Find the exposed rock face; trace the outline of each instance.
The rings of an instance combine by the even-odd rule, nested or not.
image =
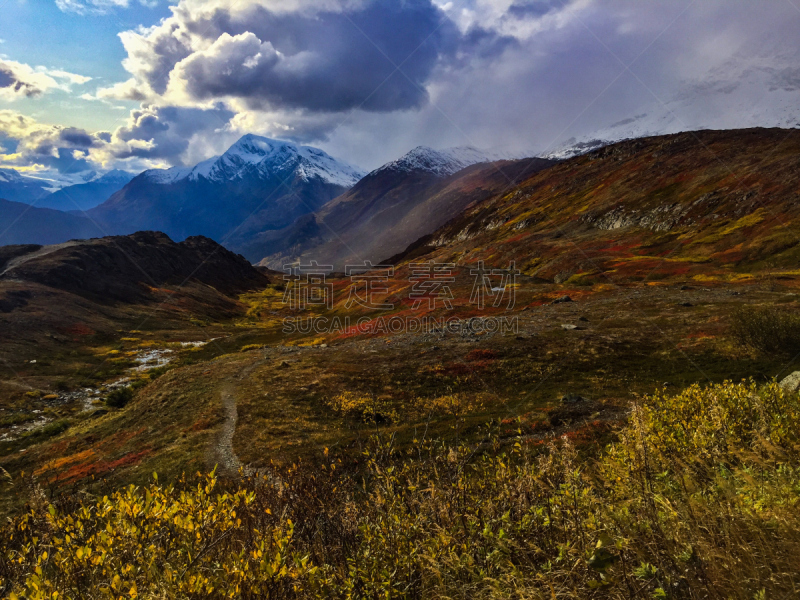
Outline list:
[[[635,226],[645,228],[657,232],[666,232],[679,224],[688,209],[678,204],[669,204],[646,211],[642,211],[621,207],[615,208],[603,214],[598,215],[588,214],[582,216],[581,221],[603,230],[612,230]]]
[[[0,276],[0,280],[18,280],[36,283],[73,293],[102,303],[147,301],[150,290],[164,286],[181,286],[190,282],[205,284],[228,296],[266,285],[270,280],[241,256],[231,252],[210,239],[200,236],[191,237],[178,244],[161,232],[139,232],[128,236],[118,236],[88,240],[44,248],[30,247],[33,252],[16,256]]]

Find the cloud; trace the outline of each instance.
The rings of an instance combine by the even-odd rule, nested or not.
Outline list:
[[[148,106],[133,111],[124,125],[111,132],[91,132],[80,128],[40,123],[36,119],[11,110],[0,110],[0,166],[21,167],[32,169],[47,169],[72,173],[101,168],[123,168],[133,171],[179,164],[193,164],[223,150],[240,135],[229,124],[234,113],[220,106],[207,109],[169,106]]]
[[[116,8],[127,8],[130,4],[130,0],[56,0],[56,5],[62,12],[70,12],[82,15],[91,14],[105,14]],[[157,6],[159,0],[139,0],[139,4],[151,8]]]
[[[171,15],[155,25],[121,33],[128,79],[83,95],[83,99],[139,101],[126,124],[113,132],[91,134],[99,141],[86,150],[85,160],[98,164],[151,165],[190,164],[222,151],[238,134],[250,132],[314,144],[365,167],[376,166],[420,144],[442,147],[466,144],[529,153],[555,148],[564,140],[606,132],[643,134],[690,127],[787,124],[796,112],[800,57],[796,37],[800,14],[789,5],[771,4],[769,10],[717,0],[696,3],[661,0],[643,3],[628,0],[352,0],[177,0]],[[77,86],[83,82],[40,70],[16,68],[0,93],[21,97],[40,94],[55,86]],[[132,4],[137,0],[62,0],[87,10],[106,10]],[[56,151],[84,152],[59,139]],[[10,154],[13,140],[3,144]]]
[[[222,105],[207,109],[188,107],[164,106],[149,106],[132,111],[127,123],[115,131],[108,144],[103,148],[102,155],[96,153],[96,158],[102,162],[112,159],[143,159],[162,164],[192,164],[207,156],[198,157],[197,145],[205,146],[207,138],[226,134],[229,122],[235,114]]]
[[[100,88],[92,99],[112,100],[146,101],[147,97],[138,87],[134,78],[130,79],[105,88]]]
[[[42,67],[33,68],[26,64],[10,60],[0,59],[0,98],[8,100],[37,97],[53,89],[69,90],[72,85],[81,85],[87,83],[91,78],[60,70],[53,70]]]
[[[427,102],[426,85],[441,53],[455,49],[454,27],[441,11],[428,0],[339,2],[239,2],[182,0],[173,10],[173,16],[154,27],[119,34],[128,54],[123,64],[134,78],[121,89],[101,90],[108,95],[145,98],[161,97],[167,101],[190,104],[232,99],[244,108],[270,110],[346,111],[357,107],[380,112],[418,108]],[[402,65],[402,72],[395,72],[395,65]]]
[[[50,89],[59,87],[57,81],[45,73],[35,71],[29,66],[15,61],[5,60],[0,60],[0,96],[5,99],[10,100],[23,97],[33,97],[38,96]]]
[[[97,136],[79,128],[42,124],[31,118],[10,110],[0,110],[0,141],[8,154],[0,154],[0,164],[8,166],[35,167],[75,173],[93,168],[87,158],[92,149],[98,148],[105,143]]]

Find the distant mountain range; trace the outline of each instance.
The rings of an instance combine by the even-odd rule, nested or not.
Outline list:
[[[48,208],[65,211],[85,211],[102,203],[131,180],[135,174],[120,170],[114,170],[104,173],[90,172],[59,181],[22,174],[13,169],[0,169],[0,198],[31,205],[41,208]],[[70,179],[78,181],[68,185]]]
[[[0,205],[0,243],[56,244],[80,237],[127,234],[143,230],[160,231],[178,241],[194,235],[205,235],[244,255],[251,262],[280,267],[284,262],[314,258],[342,269],[347,262],[379,261],[403,250],[412,242],[441,226],[471,204],[517,182],[520,177],[551,165],[552,161],[537,159],[507,161],[468,146],[443,150],[419,147],[367,174],[315,148],[246,134],[223,154],[190,167],[148,170],[135,177],[123,171],[113,171],[88,181],[46,194],[30,208],[10,202]],[[30,186],[28,200],[43,190],[15,172],[6,176],[23,197],[24,185]],[[109,199],[93,207],[104,194]],[[41,207],[55,208],[73,213],[58,212]]]
[[[113,170],[86,182],[65,187],[44,197],[35,203],[36,207],[79,212],[86,211],[103,203],[112,195],[121,189],[136,176],[126,171],[118,170]]]
[[[244,237],[266,230],[287,227],[298,217],[316,210],[351,187],[363,177],[363,171],[333,158],[319,149],[246,134],[221,156],[208,159],[191,168],[175,167],[170,169],[145,171],[112,196],[105,203],[87,212],[90,217],[116,233],[129,233],[139,230],[159,230],[176,240],[195,235],[204,235],[224,244],[233,236]]]
[[[72,239],[127,234],[139,231],[160,231],[177,241],[198,235],[209,237],[255,264],[276,269],[290,262],[315,260],[341,271],[347,264],[376,263],[438,246],[444,238],[434,232],[457,226],[465,213],[484,211],[486,200],[500,197],[568,157],[589,152],[603,141],[577,140],[546,158],[506,160],[468,146],[443,150],[420,147],[366,174],[318,149],[247,134],[221,155],[192,166],[146,171],[135,177],[120,170],[90,177],[88,181],[48,193],[33,206],[9,200],[0,200],[0,244],[57,244]],[[42,182],[12,170],[0,170],[0,194],[16,197],[43,192]],[[648,120],[641,116],[617,127],[617,131],[638,126]],[[66,210],[75,205],[86,213],[77,214],[40,207],[44,205]],[[89,206],[108,191],[110,198],[95,207]],[[703,132],[691,132],[684,135],[696,140]]]
[[[21,202],[30,204],[52,193],[49,182],[20,174],[19,172],[13,169],[6,169],[4,168],[0,170],[0,198],[16,202]]]

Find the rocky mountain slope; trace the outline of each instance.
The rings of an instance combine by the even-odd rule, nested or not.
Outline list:
[[[314,259],[342,270],[346,264],[361,264],[365,259],[375,263],[400,251],[417,238],[433,231],[469,205],[516,183],[522,178],[555,163],[541,159],[490,162],[491,158],[472,147],[439,151],[419,146],[402,157],[371,172],[350,190],[327,204],[314,214],[304,216],[284,230],[260,235],[243,247],[247,256],[267,255],[262,264],[277,268],[288,262]]]
[[[776,271],[796,268],[800,252],[800,219],[798,189],[800,182],[800,131],[788,129],[746,129],[727,131],[699,131],[620,142],[571,159],[538,173],[510,192],[480,202],[408,250],[415,256],[464,264],[488,259],[495,267],[514,261],[524,274],[545,281],[566,282],[575,286],[645,280],[654,281],[675,276],[735,280],[752,268],[768,266]]]
[[[159,230],[179,240],[194,235],[205,235],[221,243],[235,233],[240,235],[287,226],[300,216],[312,212],[356,183],[363,174],[357,169],[336,160],[318,149],[246,134],[221,156],[209,159],[191,168],[174,167],[166,170],[152,170],[144,172],[101,205],[89,211],[91,217],[107,225],[111,231],[126,233],[141,230]]]

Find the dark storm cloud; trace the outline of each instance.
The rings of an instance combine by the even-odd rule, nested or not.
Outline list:
[[[71,147],[82,148],[89,148],[97,144],[97,137],[83,130],[72,127],[68,127],[60,131],[59,138]]]
[[[162,159],[174,163],[180,163],[193,138],[198,135],[210,135],[226,126],[235,113],[223,107],[203,109],[184,107],[167,106],[165,107],[147,107],[133,111],[127,125],[118,129],[113,136],[109,151],[117,158],[123,159],[130,158]]]
[[[125,67],[158,94],[164,94],[168,88],[184,91],[189,98],[200,101],[225,97],[240,98],[251,108],[294,109],[337,112],[357,107],[370,111],[389,111],[417,108],[428,101],[425,87],[441,54],[449,52],[456,48],[458,34],[452,22],[429,0],[408,0],[401,2],[372,1],[344,10],[277,12],[255,5],[234,14],[235,5],[205,14],[177,9],[173,18],[145,35],[129,33],[122,37],[130,55]],[[198,44],[198,35],[207,41]],[[394,72],[401,65],[402,72]]]
[[[36,163],[55,169],[60,173],[79,173],[91,170],[95,168],[84,156],[76,155],[73,150],[65,148],[55,149],[55,155],[51,154],[36,157]]]
[[[799,88],[797,31],[800,14],[789,2],[731,3],[720,0],[654,0],[646,3],[630,0],[349,0],[180,0],[172,9],[173,15],[155,26],[121,34],[128,55],[124,65],[133,77],[97,94],[123,98],[146,98],[151,105],[206,106],[214,102],[225,102],[227,134],[253,132],[315,144],[365,167],[377,166],[420,144],[437,147],[472,145],[527,153],[551,150],[568,138],[584,139],[613,130],[612,135],[641,135],[688,128],[768,125],[787,121],[797,103],[787,96]],[[227,138],[200,116],[188,135],[195,141],[189,144],[175,135],[176,123],[184,122],[180,115],[167,116],[163,109],[143,108],[112,141],[116,155],[184,162],[208,149],[218,154]]]

